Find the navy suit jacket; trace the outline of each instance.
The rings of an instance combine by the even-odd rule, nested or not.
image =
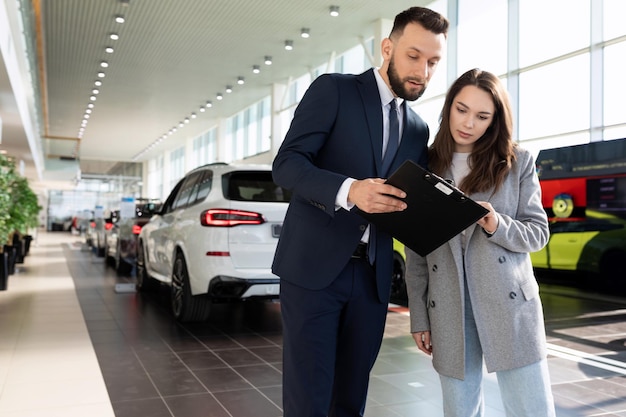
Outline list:
[[[327,287],[348,263],[368,224],[355,210],[336,209],[335,201],[338,190],[347,177],[358,179],[381,177],[383,124],[381,101],[373,68],[359,75],[329,74],[321,75],[310,86],[297,108],[290,127],[273,163],[273,175],[275,183],[292,191],[293,195],[286,216],[272,266],[272,271],[282,279],[308,289],[318,290]],[[426,150],[429,133],[427,124],[404,104],[404,125],[401,143],[390,171],[395,170],[404,160],[410,159],[426,167]],[[381,302],[388,302],[392,272],[392,237],[380,231],[376,235],[376,271],[378,295]]]

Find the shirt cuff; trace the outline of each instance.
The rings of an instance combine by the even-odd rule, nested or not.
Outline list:
[[[336,211],[342,208],[349,211],[356,205],[353,203],[349,203],[348,198],[349,190],[353,182],[357,181],[352,178],[347,178],[340,187],[336,196],[335,205],[335,209]]]

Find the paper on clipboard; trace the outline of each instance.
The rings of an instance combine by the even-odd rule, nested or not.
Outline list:
[[[426,255],[434,250],[487,214],[488,210],[466,196],[459,190],[440,177],[430,172],[412,161],[407,160],[388,178],[386,182],[406,192],[407,196],[404,200],[407,204],[407,208],[403,211],[388,213],[379,213],[373,214],[360,211],[361,215],[371,222],[375,224],[378,229],[386,231],[399,241],[422,256]]]

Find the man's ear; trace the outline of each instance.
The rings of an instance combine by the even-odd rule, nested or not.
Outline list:
[[[381,47],[381,51],[383,59],[388,60],[389,60],[392,54],[393,50],[393,43],[389,38],[385,38],[382,40]]]

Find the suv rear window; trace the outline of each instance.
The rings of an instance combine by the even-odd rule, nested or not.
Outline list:
[[[289,202],[292,194],[287,190],[278,186],[273,182],[271,171],[236,171],[224,175],[223,180],[223,189],[226,198],[231,200],[242,201],[283,202]]]

